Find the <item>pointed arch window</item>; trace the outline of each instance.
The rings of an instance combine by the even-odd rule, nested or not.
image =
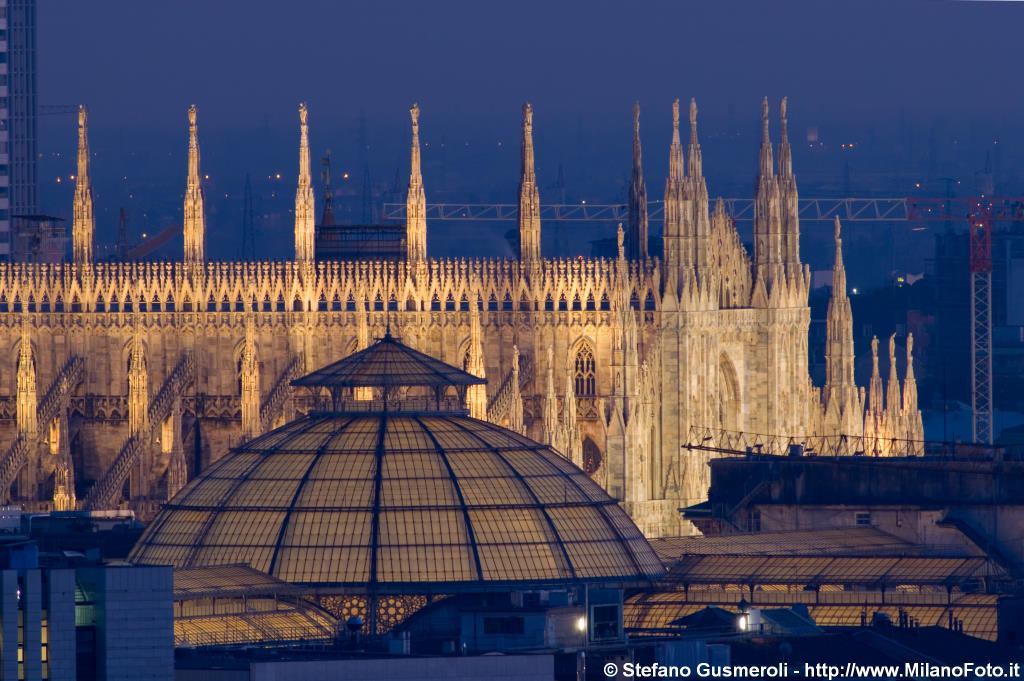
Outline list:
[[[588,343],[582,343],[577,350],[575,360],[575,389],[577,397],[596,397],[596,364],[593,350]]]
[[[585,308],[588,311],[593,311],[596,309],[594,295],[590,293],[587,298]]]
[[[450,291],[445,302],[445,311],[455,311],[456,307],[455,299]]]

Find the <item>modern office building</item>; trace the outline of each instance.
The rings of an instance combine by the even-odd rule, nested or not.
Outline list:
[[[0,0],[0,259],[9,259],[11,255],[12,215],[35,215],[37,211],[37,127],[35,19],[36,13],[36,0]]]

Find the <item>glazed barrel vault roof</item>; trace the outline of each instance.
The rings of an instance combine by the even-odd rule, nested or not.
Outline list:
[[[286,582],[405,593],[443,592],[525,584],[647,580],[664,574],[662,563],[625,511],[580,469],[549,447],[494,424],[466,416],[464,411],[402,411],[398,411],[314,412],[241,445],[191,482],[162,509],[131,552],[130,561],[183,568],[244,563]],[[412,373],[387,377],[395,385],[421,385],[422,367],[438,365],[447,386],[464,379],[458,370],[412,350],[389,337],[331,367],[369,367],[367,376],[403,367]],[[303,385],[330,386],[330,378],[318,380],[313,373]],[[391,357],[382,370],[365,358]]]

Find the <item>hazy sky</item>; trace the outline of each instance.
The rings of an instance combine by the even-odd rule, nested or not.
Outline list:
[[[40,103],[90,105],[94,126],[163,127],[180,124],[188,103],[199,104],[205,128],[293,121],[296,102],[308,99],[313,113],[341,117],[403,111],[416,99],[427,113],[516,111],[525,98],[542,110],[581,114],[627,110],[633,99],[666,105],[675,97],[696,97],[706,111],[723,111],[730,105],[756,108],[759,97],[789,95],[794,106],[821,115],[878,110],[964,112],[987,108],[1009,113],[1024,109],[1024,92],[1018,77],[1024,51],[1019,33],[1024,23],[1024,3],[905,0],[809,1],[610,1],[348,0],[99,0],[40,0],[38,8]]]

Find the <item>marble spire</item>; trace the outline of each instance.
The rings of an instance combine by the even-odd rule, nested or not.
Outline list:
[[[837,422],[826,424],[830,430],[844,434],[857,433],[857,427],[862,418],[863,406],[860,401],[861,392],[856,384],[854,376],[854,360],[853,323],[851,305],[846,290],[846,275],[843,259],[840,221],[836,215],[834,225],[835,253],[832,292],[827,308],[826,379],[823,394],[827,417],[837,419]]]
[[[778,177],[780,204],[780,215],[782,226],[782,257],[788,273],[792,275],[801,271],[799,242],[800,238],[798,192],[796,181],[792,168],[792,154],[788,134],[788,121],[787,117],[788,99],[784,96],[780,104],[780,137],[778,167]]]
[[[422,180],[421,157],[418,120],[420,111],[417,104],[413,104],[410,113],[412,133],[410,165],[410,177],[407,197],[406,212],[407,256],[408,263],[422,263],[426,261],[426,208],[425,193]]]
[[[523,421],[523,403],[520,388],[520,356],[518,345],[513,345],[512,372],[511,397],[509,411],[509,429],[520,434],[525,434],[525,429]]]
[[[295,261],[300,262],[312,262],[315,258],[315,211],[314,196],[311,179],[311,167],[308,131],[308,107],[304,102],[299,105],[300,133],[299,156],[299,170],[295,204],[294,234],[295,238]]]
[[[248,314],[245,321],[245,335],[239,369],[240,370],[242,439],[249,440],[260,434],[261,427],[260,418],[260,406],[261,402],[259,366],[255,338],[255,330],[254,315]]]
[[[901,386],[898,377],[896,363],[895,340],[895,333],[889,337],[889,375],[886,387],[886,411],[894,414],[899,412],[902,408]]]
[[[137,435],[146,429],[148,418],[149,392],[147,364],[145,354],[145,348],[140,337],[136,335],[131,339],[128,379],[128,396],[129,428],[130,434]]]
[[[632,174],[629,192],[628,215],[629,236],[628,241],[628,254],[630,259],[639,260],[648,259],[648,212],[646,186],[643,175],[642,162],[642,148],[639,133],[639,123],[640,111],[639,102],[635,102],[633,109],[633,137],[632,160]]]
[[[35,437],[38,431],[37,414],[38,403],[36,370],[32,347],[31,326],[27,316],[23,316],[21,324],[21,337],[18,360],[16,386],[17,390],[16,413],[16,423],[19,434]]]
[[[679,127],[679,102],[677,98],[672,105],[672,136],[670,148],[669,172],[666,181],[664,200],[664,221],[663,234],[664,262],[667,274],[677,276],[681,258],[682,185],[684,176],[682,148]]]
[[[468,352],[468,361],[465,370],[469,373],[479,378],[486,378],[480,315],[477,304],[472,304],[471,309],[471,328]],[[467,401],[471,417],[482,420],[487,420],[487,400],[486,385],[471,385],[467,390]]]
[[[74,197],[72,238],[74,262],[79,265],[87,265],[93,261],[95,222],[90,173],[90,155],[87,131],[87,108],[80,104],[78,112],[78,143],[76,184]]]
[[[540,201],[535,172],[533,137],[533,109],[529,103],[524,103],[522,111],[521,172],[519,188],[519,210],[518,223],[520,239],[520,260],[525,263],[537,263],[541,258],[540,238]]]
[[[762,103],[762,138],[759,156],[759,166],[754,205],[754,264],[758,283],[767,291],[783,280],[785,275],[783,260],[783,229],[780,211],[780,200],[778,179],[775,174],[773,153],[769,130],[769,106],[766,96]]]
[[[188,109],[189,131],[188,166],[187,185],[184,203],[184,220],[183,224],[184,242],[184,259],[186,263],[199,264],[205,262],[205,216],[203,191],[201,185],[199,147],[197,135],[197,107],[193,105]]]

